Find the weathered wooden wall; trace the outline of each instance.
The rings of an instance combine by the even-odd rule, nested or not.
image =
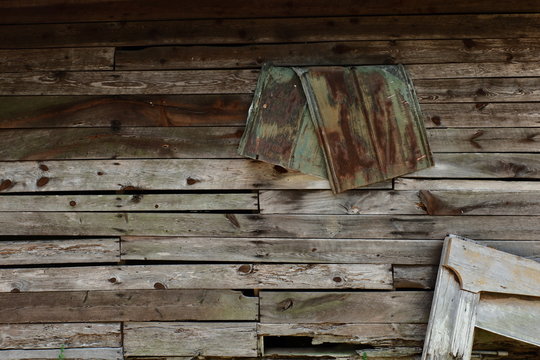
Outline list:
[[[444,236],[451,231],[518,255],[540,259],[540,4],[535,1],[482,1],[391,0],[231,1],[200,0],[196,2],[99,0],[77,2],[21,0],[0,2],[0,333],[0,359],[57,359],[63,346],[67,359],[190,359],[195,356],[234,357],[332,355],[345,358],[359,350],[371,359],[415,359],[421,348],[430,309],[433,283]],[[236,150],[262,62],[284,65],[405,63],[417,90],[436,164],[434,168],[359,190],[333,196],[326,181],[237,156]],[[512,359],[539,359],[540,352],[479,331],[475,349],[511,351]]]

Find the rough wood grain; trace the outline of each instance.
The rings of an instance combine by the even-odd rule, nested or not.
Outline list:
[[[431,64],[415,64],[407,65],[406,68],[410,75],[414,79],[423,79],[470,78],[499,77],[535,77],[540,75],[540,66],[536,63],[530,63],[506,62],[502,63],[492,62],[483,62],[481,63],[453,63]]]
[[[297,324],[306,323],[426,323],[428,319],[429,307],[431,300],[431,292],[341,292],[274,292],[262,291],[260,295],[260,311],[261,323],[293,323]]]
[[[38,349],[59,348],[64,345],[66,348],[121,347],[121,327],[119,323],[97,323],[93,324],[87,323],[65,323],[63,324],[10,324],[0,325],[0,329],[2,336],[0,338],[0,346],[2,350],[9,349]]]
[[[210,20],[192,20],[121,22],[99,22],[67,24],[5,25],[0,26],[0,48],[26,48],[108,46],[178,45],[195,44],[237,44],[293,42],[298,43],[309,42],[357,40],[430,39],[469,39],[496,38],[515,37],[532,38],[540,36],[540,32],[537,26],[539,14],[490,14],[488,15],[436,15],[366,17],[322,17],[287,19],[228,19],[220,21]]]
[[[37,240],[25,241],[0,241],[0,265],[26,265],[49,264],[72,263],[95,263],[118,262],[120,259],[120,252],[119,239],[115,238],[106,238],[102,239]]]
[[[0,323],[41,323],[120,321],[245,321],[258,319],[258,298],[244,296],[240,291],[224,290],[163,290],[155,289],[149,290],[78,291],[74,292],[0,293]]]
[[[88,191],[169,190],[237,190],[260,189],[330,189],[329,182],[324,179],[286,170],[263,162],[243,159],[147,159],[143,160],[89,160],[82,162],[77,161],[11,162],[0,162],[0,192],[71,191]],[[371,185],[371,188],[391,188],[391,181]]]
[[[0,50],[0,72],[52,71],[74,71],[83,70],[87,71],[96,70],[113,70],[115,52],[115,48],[60,48],[56,49],[38,49],[6,50]]]
[[[476,321],[476,312],[480,297],[480,294],[466,291],[460,291],[459,299],[454,299],[458,301],[456,310],[454,326],[451,336],[450,354],[457,359],[470,360],[473,343],[474,332]]]
[[[540,191],[540,183],[535,181],[515,181],[511,182],[502,180],[484,180],[480,181],[472,180],[462,180],[442,179],[438,180],[420,179],[396,178],[398,179],[394,179],[394,189],[399,191],[408,190],[423,190],[462,191],[497,191],[504,192],[511,188],[512,192],[529,191]]]
[[[0,211],[64,211],[68,212],[77,211],[204,211],[227,210],[257,210],[257,195],[253,193],[226,193],[222,194],[200,193],[196,194],[139,194],[127,195],[123,194],[111,195],[18,195],[0,196]]]
[[[123,360],[123,348],[87,348],[83,349],[71,348],[64,350],[64,355],[66,359],[73,360]],[[56,349],[28,350],[0,350],[0,358],[7,360],[42,360],[46,359],[57,360],[61,350],[60,348]]]
[[[434,289],[438,270],[436,266],[414,265],[393,265],[393,269],[394,287],[397,289]],[[440,252],[438,257],[440,259]]]
[[[495,62],[527,62],[540,60],[538,43],[536,39],[519,38],[509,39],[422,40],[360,41],[321,42],[297,44],[293,43],[229,46],[156,46],[140,48],[136,47],[126,47],[117,49],[115,59],[116,70],[155,70],[237,68],[259,67],[263,63],[268,62],[278,66],[388,64],[394,63],[411,64],[472,63]],[[520,65],[510,63],[501,67],[512,68]]]
[[[46,128],[69,127],[109,127],[117,129],[123,127],[144,126],[148,127],[203,126],[233,126],[244,125],[247,112],[251,99],[251,95],[232,95],[176,95],[162,96],[150,95],[126,96],[0,96],[0,128]]]
[[[0,235],[79,236],[184,236],[207,237],[254,237],[343,238],[440,239],[457,229],[465,236],[481,240],[537,240],[540,216],[448,216],[376,215],[355,216],[333,215],[301,215],[217,214],[115,213],[63,212],[0,212]]]
[[[124,342],[125,356],[214,356],[257,357],[257,340],[255,323],[151,323],[127,323],[124,327]]]
[[[217,265],[213,264],[185,264],[181,265],[159,265],[103,266],[81,267],[0,269],[0,291],[7,292],[73,291],[120,290],[155,289],[317,289],[392,289],[392,273],[390,265],[366,264],[349,264],[345,265],[333,264],[285,265],[243,264]]]

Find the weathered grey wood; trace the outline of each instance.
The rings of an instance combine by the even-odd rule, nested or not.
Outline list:
[[[326,343],[343,343],[358,344],[374,346],[421,346],[423,342],[425,334],[425,324],[414,324],[392,323],[378,324],[374,323],[318,324],[277,324],[259,323],[257,327],[258,336],[293,336],[312,337],[311,344],[316,345]]]
[[[423,291],[391,292],[279,292],[261,291],[260,296],[260,323],[299,323],[423,323],[427,322],[432,293]]]
[[[474,180],[462,180],[444,179],[436,180],[422,179],[396,178],[394,181],[394,190],[431,190],[468,191],[484,191],[503,192],[511,189],[513,193],[522,191],[531,192],[540,190],[540,182],[534,181],[516,181],[512,182],[500,180],[484,180],[480,181]]]
[[[46,72],[24,73],[4,73],[0,81],[0,95],[109,95],[144,94],[213,94],[225,93],[232,94],[250,93],[254,90],[258,72],[253,70],[210,70],[206,71],[164,71],[154,72],[150,71],[134,72],[94,72],[90,71],[80,72]]]
[[[422,351],[422,347],[390,347],[388,348],[368,349],[356,350],[357,354],[363,356],[367,357],[369,359],[382,360],[389,359],[412,360],[416,360]]]
[[[481,300],[477,309],[477,319],[476,326],[485,330],[511,338],[538,346],[540,346],[540,339],[538,336],[538,320],[540,317],[540,302],[538,297],[523,297],[512,295],[503,295],[486,293],[481,295]]]
[[[0,72],[6,72],[50,71],[107,70],[112,70],[114,65],[115,49],[111,47],[107,48],[69,48],[45,49],[0,50]]]
[[[115,67],[119,70],[150,70],[257,67],[266,62],[281,66],[387,64],[391,63],[414,64],[467,63],[500,62],[527,62],[540,60],[538,43],[536,39],[519,38],[511,39],[423,40],[412,40],[335,42],[267,44],[244,46],[155,46],[143,48],[121,48],[116,50]],[[517,67],[516,63],[506,63],[505,67]]]
[[[65,349],[64,354],[65,358],[71,360],[123,360],[123,348],[90,348],[80,349],[72,348],[70,349]],[[55,360],[59,359],[59,355],[61,352],[61,348],[56,349],[28,350],[0,350],[0,358],[7,360],[39,360],[50,359]]]
[[[37,323],[121,321],[245,321],[258,319],[258,298],[245,296],[240,291],[224,290],[179,290],[169,289],[165,290],[154,289],[150,290],[79,291],[73,292],[4,293],[0,293],[0,323]]]
[[[36,240],[26,241],[0,241],[0,265],[25,265],[48,264],[71,263],[95,263],[118,262],[120,258],[119,238],[104,238],[102,239]]]
[[[354,216],[338,215],[238,214],[217,214],[153,213],[53,212],[0,212],[0,235],[99,236],[156,236],[239,237],[358,238],[368,238],[379,239],[383,238],[404,239],[439,239],[458,228],[462,234],[481,240],[537,240],[538,229],[540,229],[539,216],[448,216],[378,215]],[[49,224],[45,228],[42,224]]]
[[[0,128],[47,128],[70,127],[107,127],[116,128],[139,126],[167,127],[184,126],[244,126],[252,95],[219,95],[171,95],[167,96],[151,95],[127,96],[0,96]]]
[[[121,327],[119,323],[96,323],[92,324],[88,323],[66,323],[62,324],[6,324],[0,325],[0,347],[3,349],[36,349],[59,348],[64,345],[67,348],[117,347],[121,347]]]
[[[0,269],[0,291],[4,292],[75,291],[157,289],[312,289],[316,288],[329,289],[392,289],[392,274],[390,265],[366,264],[349,264],[345,265],[333,264],[284,265],[240,264],[221,265],[207,264],[185,264],[181,265],[162,265],[102,266],[57,268],[40,268]]]
[[[138,194],[128,195],[124,194],[110,195],[20,195],[0,196],[0,211],[110,211],[189,211],[228,210],[257,210],[257,195],[253,193],[228,193],[218,194],[209,193],[205,194]]]
[[[540,263],[529,259],[524,259],[518,256],[493,249],[450,235],[445,241],[449,243],[447,251],[443,251],[444,256],[441,260],[441,265],[449,268],[457,274],[462,289],[473,292],[481,291],[534,296],[540,297],[540,283],[537,279],[540,275]]]
[[[394,286],[397,290],[403,288],[410,289],[431,289],[435,288],[438,267],[434,266],[417,265],[393,265]],[[439,260],[440,256],[436,259]]]
[[[253,357],[257,356],[257,340],[255,323],[151,323],[126,323],[124,327],[124,342],[125,356],[212,356]]]
[[[292,42],[296,43],[309,42],[356,40],[427,39],[460,39],[505,38],[509,36],[531,38],[540,37],[540,32],[536,26],[539,14],[491,14],[489,15],[442,15],[342,17],[311,17],[294,19],[247,19],[215,21],[215,20],[193,20],[130,22],[110,22],[67,24],[6,25],[0,26],[0,48],[32,48],[85,46],[123,46],[207,44],[269,43]],[[519,28],[519,33],[508,31]]]
[[[239,158],[237,151],[239,140],[244,128],[238,127],[180,127],[176,128],[160,127],[147,127],[126,128],[119,125],[118,127],[98,128],[42,129],[0,130],[4,145],[0,151],[0,160],[40,160],[63,159],[115,159],[138,158]]]
[[[451,335],[450,354],[457,359],[469,360],[471,357],[471,353],[473,345],[474,330],[476,322],[476,312],[480,297],[479,293],[473,293],[466,291],[460,291],[456,311],[453,331]]]

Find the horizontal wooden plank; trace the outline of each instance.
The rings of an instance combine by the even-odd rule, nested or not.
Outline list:
[[[451,216],[375,215],[353,216],[341,215],[221,214],[135,213],[41,212],[0,212],[0,235],[75,236],[185,236],[208,237],[256,237],[341,238],[443,239],[446,235],[459,229],[461,235],[480,240],[537,240],[537,235],[540,228],[539,216]]]
[[[72,263],[94,263],[117,262],[120,260],[120,252],[119,239],[115,238],[106,238],[102,239],[37,240],[23,241],[0,241],[0,265],[26,265],[49,264]]]
[[[497,62],[528,62],[540,60],[538,40],[534,39],[517,38],[511,39],[413,40],[330,42],[248,45],[230,46],[153,46],[144,48],[136,47],[126,47],[117,49],[115,59],[115,70],[158,70],[236,68],[260,67],[265,61],[280,66],[387,64],[393,63],[410,64],[472,63]],[[519,64],[507,63],[502,67],[508,69],[519,68]]]
[[[151,322],[149,323],[128,323],[123,327],[125,356],[208,356],[257,357],[257,340],[255,323],[163,323]]]
[[[119,125],[118,127],[98,128],[42,129],[34,129],[0,130],[0,136],[4,141],[4,145],[0,151],[0,160],[40,160],[63,159],[107,159],[150,158],[239,158],[237,151],[240,138],[243,132],[243,127],[184,127],[180,128],[156,127],[142,127],[126,128]]]
[[[74,71],[83,70],[87,71],[96,70],[113,70],[114,64],[115,49],[111,47],[109,48],[69,48],[45,49],[0,50],[0,72],[52,71]]]
[[[397,289],[433,289],[435,286],[438,267],[434,265],[432,266],[410,265],[393,265],[394,279],[394,287]]]
[[[517,62],[506,62],[502,63],[494,62],[484,62],[480,63],[452,63],[430,64],[413,64],[405,66],[412,79],[428,79],[461,78],[510,77],[535,77],[540,75],[540,65],[532,62],[521,63]]]
[[[65,358],[71,360],[123,360],[123,348],[84,348],[82,349],[72,348],[70,349],[65,349],[63,353]],[[59,359],[61,352],[61,348],[56,349],[28,350],[0,350],[0,358],[7,360],[44,360],[48,359],[55,360]]]
[[[139,265],[112,267],[106,266],[51,268],[40,268],[0,269],[0,291],[6,292],[75,291],[117,290],[158,289],[311,289],[317,288],[328,289],[392,289],[392,271],[390,265],[365,264],[319,264],[297,265],[231,264],[226,265],[214,264],[183,264],[181,265]]]
[[[122,237],[122,260],[179,261],[202,261],[257,262],[316,263],[324,263],[425,264],[438,264],[442,247],[442,240],[387,240],[365,239],[331,239],[265,238],[261,239],[251,238],[230,238],[156,237],[129,237]],[[540,257],[540,241],[491,241],[487,240],[480,243],[517,255],[532,258]]]
[[[261,323],[366,323],[427,323],[429,315],[429,309],[431,304],[432,292],[418,292],[413,291],[403,292],[287,292],[273,292],[263,291],[260,295],[260,309]]]
[[[0,196],[0,211],[106,211],[202,211],[225,210],[250,210],[254,211],[258,209],[257,193],[239,193],[209,194],[142,194],[126,195],[122,194],[112,195],[18,195]]]
[[[397,0],[381,2],[374,0],[365,0],[362,4],[349,0],[341,0],[330,4],[324,0],[298,1],[289,2],[284,0],[273,1],[271,8],[266,1],[259,0],[253,1],[249,5],[240,0],[233,0],[224,8],[221,2],[214,0],[205,0],[192,4],[171,3],[166,0],[156,0],[151,4],[142,0],[131,0],[128,7],[122,0],[108,1],[98,0],[68,3],[57,0],[44,3],[37,3],[30,1],[9,1],[1,4],[0,8],[3,14],[2,23],[47,23],[102,21],[116,20],[121,21],[146,20],[165,20],[173,18],[231,18],[264,17],[321,16],[412,14],[435,13],[483,13],[487,11],[497,13],[540,12],[540,7],[534,2],[519,2],[515,4],[504,2],[494,2],[487,4],[483,0],[455,1],[449,4],[435,0],[410,1],[405,4]]]
[[[89,160],[82,162],[78,161],[12,162],[0,162],[0,192],[59,191],[97,191],[112,190],[117,191],[140,190],[234,190],[261,189],[330,189],[328,180],[291,171],[259,161],[243,159],[225,159],[221,160],[211,159],[148,159],[144,160]],[[371,188],[388,189],[392,186],[390,181],[370,185]]]
[[[451,190],[460,191],[458,190],[470,191],[508,191],[510,188],[513,192],[526,191],[540,191],[540,183],[535,181],[516,181],[494,180],[484,180],[480,181],[476,180],[470,180],[442,179],[438,180],[422,179],[396,178],[394,181],[394,186],[395,190]]]
[[[411,39],[458,39],[507,38],[509,33],[511,37],[531,38],[540,37],[540,31],[536,25],[540,14],[490,14],[488,15],[434,15],[366,17],[328,17],[268,19],[187,20],[132,22],[96,22],[73,24],[1,25],[0,30],[0,48],[36,48],[59,47],[173,45],[200,44],[228,44],[337,41]]]
[[[78,291],[76,292],[0,293],[0,323],[40,323],[123,321],[245,321],[258,319],[258,298],[244,296],[241,292],[229,290],[176,290],[172,289],[164,290],[155,289],[149,290]]]
[[[0,325],[0,329],[2,336],[0,339],[0,346],[2,350],[9,349],[36,349],[59,348],[62,346],[73,348],[104,347],[121,347],[121,325],[118,323],[65,323],[63,324],[6,324]]]
[[[311,344],[316,345],[327,343],[342,343],[367,345],[376,347],[381,346],[421,346],[424,340],[426,328],[425,324],[412,324],[394,323],[380,324],[374,323],[348,324],[305,324],[283,323],[279,324],[261,323],[257,325],[257,332],[259,336],[293,336],[312,337]]]
[[[117,129],[124,127],[143,126],[166,127],[183,126],[244,126],[248,108],[251,102],[251,95],[181,95],[159,96],[147,95],[129,96],[44,96],[0,96],[0,128],[45,128],[68,127],[109,127]]]
[[[103,72],[99,71],[69,72],[3,73],[0,83],[1,87],[0,95],[119,95],[142,94],[231,94],[252,93],[255,87],[258,72],[254,70],[207,70],[203,71],[179,71]]]

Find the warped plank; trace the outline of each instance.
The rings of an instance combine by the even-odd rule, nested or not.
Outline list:
[[[209,238],[191,237],[127,237],[122,237],[122,260],[177,261],[202,261],[255,262],[312,263],[324,263],[427,264],[438,264],[442,247],[442,240],[392,240],[352,239],[309,239],[287,238],[223,238],[213,237]],[[532,258],[540,258],[540,241],[491,241],[487,240],[480,243],[517,255]]]
[[[540,30],[536,27],[540,14],[491,14],[489,15],[435,15],[364,17],[328,17],[298,18],[293,21],[288,18],[261,19],[191,20],[124,22],[112,22],[68,24],[6,25],[0,26],[0,48],[39,48],[54,47],[125,46],[207,44],[275,43],[286,42],[307,42],[368,40],[419,39],[506,38],[510,33],[512,37],[532,38],[540,37]],[[520,29],[517,33],[510,29]]]
[[[83,70],[87,71],[96,70],[113,70],[115,48],[61,48],[57,49],[33,49],[11,50],[0,50],[0,72],[52,71],[74,71]]]
[[[0,323],[38,323],[118,321],[237,321],[258,320],[258,298],[244,296],[240,291],[224,290],[177,290],[171,289],[165,290],[154,289],[150,290],[79,291],[75,292],[0,293]]]
[[[354,323],[427,323],[432,293],[422,291],[390,292],[276,292],[262,291],[260,295],[260,311],[261,323]]]
[[[253,70],[207,70],[205,71],[161,71],[123,72],[119,71],[111,72],[92,71],[78,72],[46,72],[24,73],[2,73],[0,95],[120,95],[143,94],[237,94],[253,92],[258,72]]]
[[[326,264],[290,265],[238,264],[221,265],[217,264],[183,264],[181,265],[159,265],[105,266],[55,268],[38,268],[0,269],[0,291],[7,292],[76,291],[153,289],[253,289],[313,289],[317,288],[334,289],[392,289],[392,273],[390,265],[366,264]]]
[[[331,4],[323,0],[301,1],[287,1],[283,0],[273,1],[272,7],[267,7],[267,2],[260,0],[253,1],[249,5],[240,0],[233,0],[224,8],[221,2],[214,0],[199,1],[195,4],[185,4],[171,3],[166,0],[155,0],[150,4],[143,0],[132,0],[127,8],[123,0],[107,1],[96,0],[80,2],[67,2],[57,0],[44,3],[37,3],[30,1],[9,1],[1,4],[0,8],[3,14],[2,23],[22,23],[108,21],[112,20],[127,21],[151,19],[152,20],[165,20],[173,18],[231,18],[264,17],[321,16],[412,14],[435,13],[482,13],[486,11],[486,4],[483,0],[455,1],[450,4],[434,0],[410,1],[406,3],[396,0],[383,2],[372,0],[364,1],[360,4],[350,0],[340,0]],[[493,2],[488,5],[489,12],[501,13],[540,12],[540,7],[534,2],[517,2],[516,4],[504,2]]]
[[[0,151],[0,160],[38,160],[71,159],[115,159],[138,158],[238,158],[237,149],[240,137],[243,131],[242,127],[184,127],[180,128],[156,127],[142,127],[128,128],[119,126],[104,128],[39,129],[0,130],[0,136],[4,141],[4,145]]]
[[[203,194],[140,194],[126,195],[122,194],[112,195],[18,195],[0,196],[0,211],[106,211],[199,211],[222,210],[250,210],[254,211],[258,209],[257,200],[257,195],[253,193],[245,193]]]
[[[125,356],[210,356],[257,357],[257,340],[255,323],[169,323],[149,322],[147,323],[126,323],[124,327],[124,342]]]
[[[240,46],[155,46],[143,48],[135,48],[126,47],[118,49],[115,54],[115,69],[120,70],[153,70],[239,68],[257,67],[266,62],[279,66],[386,64],[397,63],[405,64],[505,62],[509,61],[520,62],[540,61],[538,39],[516,38],[512,39],[414,40],[335,42],[272,44]],[[511,63],[506,68],[519,66]]]
[[[64,355],[66,359],[73,360],[124,360],[122,347],[118,348],[86,348],[82,349],[72,348],[64,350]],[[0,357],[5,360],[44,360],[48,359],[55,360],[59,359],[59,355],[61,352],[61,348],[56,349],[28,350],[0,350]]]
[[[511,182],[502,180],[484,180],[480,181],[474,180],[462,180],[442,179],[438,180],[420,179],[398,178],[394,180],[394,190],[429,190],[474,191],[499,191],[504,192],[511,188],[512,192],[529,191],[540,191],[540,183],[535,181],[515,181]]]
[[[240,159],[157,159],[147,160],[88,160],[83,162],[71,161],[53,161],[37,162],[29,161],[0,163],[0,191],[4,192],[112,190],[121,191],[136,190],[219,190],[276,189],[330,189],[329,182],[324,179],[291,171],[259,161]],[[371,185],[372,188],[391,188],[391,181]]]
[[[121,347],[121,327],[119,323],[112,323],[108,324],[102,323],[66,323],[62,324],[6,324],[0,325],[0,329],[2,336],[0,339],[0,346],[2,350],[9,349],[36,349],[59,348],[63,346],[71,348],[114,347]]]
[[[423,239],[440,239],[458,228],[463,235],[477,239],[502,240],[537,240],[540,216],[455,216],[369,215],[361,216],[327,215],[233,214],[127,213],[48,212],[0,212],[0,235],[75,236],[116,236],[120,235],[145,236],[256,237],[341,238],[364,238]]]
[[[538,325],[538,319],[540,316],[540,302],[538,297],[522,297],[514,295],[505,295],[485,293],[481,295],[481,300],[477,309],[477,321],[476,326],[485,330],[501,335],[538,346],[540,346],[540,342],[537,335]]]
[[[447,104],[425,103],[421,105],[425,118],[425,124],[427,128],[450,127],[472,128],[483,127],[502,127],[506,128],[515,127],[536,127],[540,126],[540,103],[499,103],[480,102],[476,103],[463,103]]]
[[[393,269],[394,287],[397,289],[434,289],[438,270],[437,266],[413,265],[393,265]],[[437,263],[440,258],[440,252],[439,256],[435,258],[433,264]]]
[[[369,345],[374,347],[383,346],[421,346],[423,342],[425,334],[425,324],[388,323],[388,324],[365,323],[357,324],[352,323],[342,324],[294,324],[284,323],[280,324],[260,323],[257,327],[258,336],[293,336],[312,337],[311,344],[316,345],[326,343],[343,343]]]
[[[106,238],[102,239],[37,240],[23,241],[6,241],[4,240],[0,242],[0,265],[26,265],[49,264],[72,263],[81,263],[118,262],[120,259],[120,252],[119,239],[115,238]]]
[[[176,95],[164,96],[141,95],[133,96],[0,96],[0,128],[46,128],[69,127],[110,127],[116,129],[124,127],[143,126],[166,127],[183,126],[233,126],[244,125],[247,112],[251,99],[251,95]]]

